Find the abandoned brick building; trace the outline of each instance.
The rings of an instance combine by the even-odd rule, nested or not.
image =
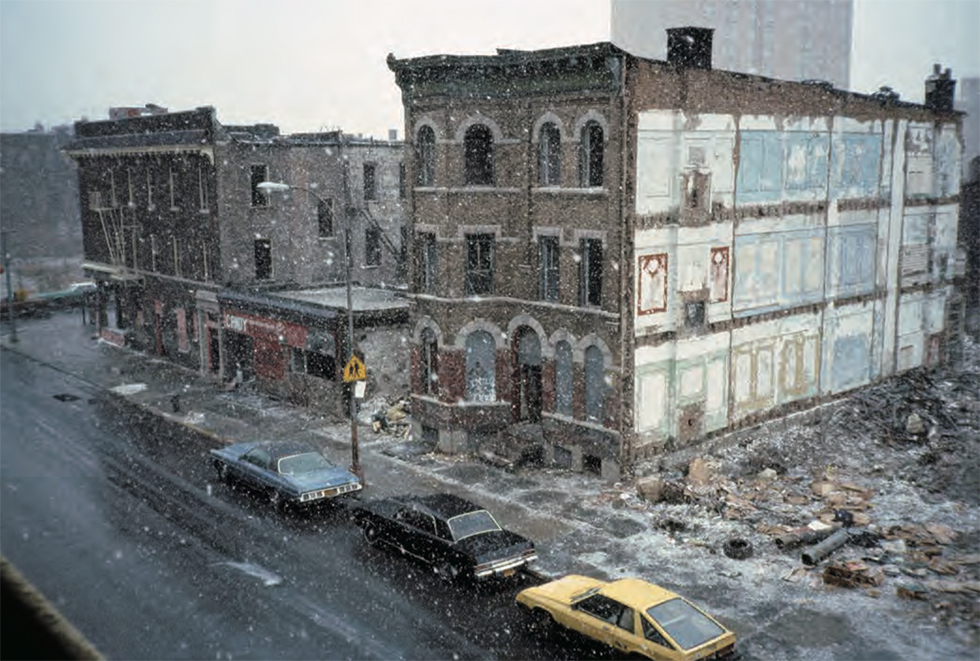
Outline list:
[[[954,82],[947,71],[929,76],[925,104],[904,102],[888,90],[870,95],[847,92],[818,81],[788,82],[711,68],[711,29],[669,29],[666,61],[638,58],[608,43],[533,51],[499,50],[496,55],[387,58],[402,93],[411,156],[407,160],[411,241],[412,408],[421,434],[447,451],[487,449],[513,457],[534,451],[551,463],[614,478],[638,461],[721,431],[808,406],[888,376],[941,360],[949,309],[960,305],[952,292],[959,187],[961,115],[952,110]]]
[[[407,305],[397,292],[404,288],[402,143],[361,138],[338,131],[282,136],[275,125],[221,126],[212,107],[172,113],[153,105],[148,112],[115,113],[115,120],[77,122],[68,153],[77,161],[86,272],[99,285],[95,319],[104,338],[155,353],[228,382],[240,374],[270,392],[313,405],[337,403],[341,369],[347,354],[346,312],[345,231],[350,222],[355,342],[363,352],[406,323]],[[401,364],[377,365],[376,376],[403,380],[407,354]],[[268,193],[257,186],[264,181],[284,182],[295,188],[284,193]]]

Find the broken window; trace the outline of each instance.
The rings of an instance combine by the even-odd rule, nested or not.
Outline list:
[[[381,246],[381,230],[376,227],[368,227],[365,231],[365,262],[366,266],[380,266],[382,261]]]
[[[467,246],[466,279],[465,288],[467,296],[493,294],[494,240],[494,234],[472,234],[466,236]]]
[[[690,328],[700,328],[704,326],[705,320],[705,301],[689,301],[685,303],[685,327]]]
[[[435,165],[435,135],[433,129],[429,126],[424,126],[419,129],[416,144],[416,156],[417,182],[419,186],[432,186],[434,183]]]
[[[328,238],[334,236],[333,217],[333,210],[332,197],[325,199],[319,199],[317,205],[318,236],[321,238]]]
[[[570,417],[573,415],[573,362],[571,345],[566,341],[562,340],[557,343],[555,349],[555,380],[556,412],[562,415]]]
[[[603,183],[603,158],[604,142],[603,129],[597,121],[588,121],[582,129],[580,140],[580,155],[579,162],[580,186],[585,187],[601,187]]]
[[[603,418],[604,396],[605,390],[604,359],[601,351],[596,345],[591,345],[585,351],[585,407],[586,421],[601,423]]]
[[[587,306],[601,306],[602,275],[603,267],[602,263],[603,255],[602,241],[598,239],[580,239],[580,305]]]
[[[490,186],[494,185],[493,158],[493,137],[489,128],[481,124],[474,124],[467,129],[464,138],[464,159],[465,163],[464,180],[465,185]]]
[[[268,239],[257,239],[254,243],[255,277],[258,280],[264,280],[271,279],[272,275],[271,241]]]
[[[478,330],[469,334],[466,340],[466,400],[477,402],[493,402],[495,398],[495,345],[493,336],[487,331]]]
[[[437,263],[436,237],[434,233],[418,233],[415,246],[416,258],[415,270],[416,284],[416,290],[421,293],[434,293],[436,289]]]
[[[539,137],[539,183],[543,186],[556,186],[560,185],[561,148],[560,133],[558,128],[553,122],[547,122],[541,126]]]
[[[559,238],[554,236],[540,236],[539,241],[540,283],[540,300],[558,302],[559,280]]]
[[[305,354],[306,370],[308,375],[327,380],[333,380],[336,373],[336,362],[333,356],[310,351]]]
[[[258,184],[268,181],[268,169],[266,165],[251,165],[251,205],[254,207],[268,206],[269,202],[267,197],[259,187],[258,189]]]
[[[363,193],[365,201],[373,201],[377,199],[376,165],[372,163],[365,163],[363,166]]]
[[[425,394],[435,394],[436,392],[438,377],[438,366],[437,362],[438,350],[436,335],[430,328],[425,328],[422,333],[421,338],[422,346],[421,357],[421,392]]]

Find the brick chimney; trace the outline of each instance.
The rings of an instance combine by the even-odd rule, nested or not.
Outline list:
[[[667,28],[668,39],[667,44],[667,62],[681,68],[712,69],[712,52],[713,28],[687,27]]]
[[[951,112],[954,108],[955,89],[956,81],[951,78],[951,69],[947,68],[943,72],[940,64],[934,64],[933,74],[928,77],[925,82],[925,105],[932,110],[939,112]]]

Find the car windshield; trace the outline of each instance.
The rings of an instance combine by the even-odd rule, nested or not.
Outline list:
[[[679,598],[677,598],[647,609],[647,614],[655,621],[684,649],[690,649],[696,647],[722,635],[724,631],[720,626],[690,604]]]
[[[449,520],[449,524],[451,532],[455,541],[459,541],[465,538],[478,534],[500,530],[500,527],[489,512],[485,510],[479,510],[454,517]]]
[[[316,471],[333,467],[333,466],[328,460],[318,453],[314,452],[309,452],[280,458],[278,464],[279,473],[286,475],[294,475]]]

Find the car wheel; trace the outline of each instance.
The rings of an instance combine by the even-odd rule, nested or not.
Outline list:
[[[230,475],[228,466],[224,463],[217,463],[216,466],[219,481],[225,483],[229,482]]]
[[[363,535],[368,544],[372,546],[378,546],[380,543],[379,535],[376,527],[371,524],[367,524],[363,529]]]
[[[269,499],[271,504],[276,511],[282,511],[285,507],[285,501],[279,491],[273,488],[269,493]]]
[[[543,609],[535,608],[531,614],[531,621],[533,630],[538,633],[543,634],[548,634],[553,631],[555,623],[553,618],[549,612]]]
[[[453,582],[459,579],[460,573],[459,569],[453,564],[447,561],[438,565],[436,571],[446,582]]]

